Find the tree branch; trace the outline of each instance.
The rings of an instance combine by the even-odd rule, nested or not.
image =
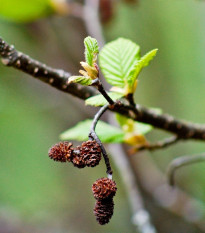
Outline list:
[[[71,74],[60,69],[55,69],[48,66],[38,61],[33,59],[26,55],[16,50],[15,49],[13,45],[8,44],[0,38],[0,55],[2,58],[1,60],[4,65],[13,67],[30,75],[62,91],[78,97],[82,99],[85,99],[94,95],[97,94],[94,88],[88,88],[84,86],[77,84],[72,83],[68,84],[69,76],[70,78]]]
[[[71,74],[60,69],[54,69],[41,63],[18,51],[14,47],[9,45],[0,38],[0,55],[2,58],[2,62],[4,65],[11,66],[24,72],[62,91],[73,95],[84,100],[88,98],[97,94],[97,90],[91,87],[82,86],[78,84],[68,83],[70,75]],[[205,140],[205,125],[196,124],[176,119],[173,116],[165,114],[158,114],[154,111],[150,109],[143,107],[138,104],[134,106],[130,106],[123,104],[116,103],[115,105],[108,107],[111,111],[119,113],[134,120],[145,123],[150,124],[155,127],[177,135],[177,137],[185,139],[190,139]]]
[[[112,111],[117,112],[130,118],[137,121],[149,124],[155,127],[166,131],[172,133],[176,134],[179,138],[188,139],[192,139],[205,140],[205,125],[188,122],[181,120],[179,120],[170,115],[166,114],[157,114],[154,110],[143,107],[138,104],[134,107],[121,104],[120,106],[117,102],[117,104],[115,104],[114,108],[110,109]]]

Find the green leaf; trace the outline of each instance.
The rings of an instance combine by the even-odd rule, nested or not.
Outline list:
[[[91,97],[87,99],[86,99],[85,103],[86,105],[97,106],[103,106],[108,103],[107,100],[102,96],[104,95],[99,94],[101,95],[98,95]],[[112,92],[108,92],[107,94],[109,95],[111,99],[115,101],[116,100],[121,98],[122,96],[123,98],[123,94],[122,93]]]
[[[92,79],[88,77],[82,76],[71,76],[69,79],[69,83],[78,83],[82,85],[87,85],[87,86],[92,84]]]
[[[97,55],[99,52],[99,48],[97,40],[89,36],[84,39],[85,51],[85,58],[87,63],[91,66],[95,63],[97,59]]]
[[[125,81],[128,77],[131,71],[136,63],[137,62],[135,61],[140,59],[140,49],[138,45],[127,39],[121,38],[118,39],[107,44],[106,44],[100,52],[99,57],[99,61],[100,67],[104,76],[108,83],[112,84],[111,85],[123,88],[124,87],[126,83]]]
[[[35,20],[41,17],[47,16],[53,13],[54,13],[55,9],[53,8],[52,1],[50,0],[3,0],[1,1],[0,2],[0,16],[3,18],[17,22],[27,22]]]
[[[118,143],[123,142],[124,134],[124,132],[120,129],[116,127],[110,125],[102,121],[99,121],[96,127],[96,132],[98,136],[103,143]],[[69,129],[60,135],[60,139],[63,140],[71,140],[84,141],[88,139],[88,136],[92,122],[92,120],[91,119],[87,119],[87,120],[80,122],[75,126]]]
[[[140,60],[136,62],[129,74],[127,78],[127,82],[130,90],[132,91],[130,92],[134,92],[133,87],[135,87],[135,82],[137,79],[139,74],[144,67],[148,66],[150,61],[155,57],[158,50],[159,49],[155,49],[153,50],[152,50],[143,56]]]

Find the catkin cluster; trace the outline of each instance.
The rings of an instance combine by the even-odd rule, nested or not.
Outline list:
[[[94,140],[89,140],[84,142],[79,146],[73,148],[73,144],[68,142],[60,142],[51,147],[48,153],[49,157],[55,161],[62,162],[71,162],[74,166],[79,168],[90,167],[94,167],[100,163],[101,157],[101,149],[98,143]],[[92,191],[96,201],[94,209],[94,214],[98,223],[102,225],[107,224],[110,220],[113,214],[114,209],[114,205],[113,198],[115,195],[117,189],[116,184],[112,179],[106,178],[101,178],[96,180],[92,186]]]
[[[72,162],[74,166],[79,168],[90,167],[94,167],[99,164],[99,163],[101,159],[101,149],[97,142],[93,140],[89,140],[87,141],[82,143],[82,145],[75,148],[72,148],[73,144],[68,142],[60,142],[51,147],[48,153],[50,158],[54,160],[54,161],[65,162]]]

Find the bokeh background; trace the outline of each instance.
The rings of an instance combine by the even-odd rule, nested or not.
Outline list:
[[[110,223],[105,226],[98,225],[92,212],[94,201],[91,191],[92,183],[98,178],[105,176],[105,168],[103,163],[94,169],[87,168],[80,170],[68,164],[55,163],[48,158],[47,153],[51,145],[59,141],[59,134],[83,119],[92,117],[96,110],[90,107],[85,107],[83,102],[73,97],[60,92],[12,68],[5,67],[0,63],[0,233],[68,233],[128,233],[135,232],[135,228],[131,222],[131,212],[126,193],[125,187],[114,164],[114,178],[118,185],[118,192],[115,198],[115,213]],[[157,56],[148,68],[142,72],[135,98],[137,103],[150,107],[157,107],[177,117],[199,123],[204,123],[205,115],[204,107],[205,93],[205,2],[194,0],[141,0],[137,1],[112,1],[112,12],[109,7],[109,1],[100,9],[104,15],[103,32],[106,42],[121,37],[126,37],[138,43],[141,47],[142,54],[154,48],[160,49]],[[149,186],[150,193],[146,194],[145,202],[151,209],[151,213],[161,232],[171,233],[205,232],[204,222],[205,216],[205,163],[191,165],[177,172],[177,186],[194,201],[194,212],[192,208],[192,201],[187,201],[185,210],[171,213],[170,208],[174,201],[163,196],[164,191],[160,184],[153,189],[152,181],[155,182],[159,174],[164,178],[168,164],[174,157],[190,154],[195,154],[204,151],[204,143],[192,141],[178,144],[168,149],[151,153],[145,152],[136,155],[131,159],[145,185]],[[54,14],[42,15],[27,19],[6,17],[3,7],[4,0],[0,0],[0,36],[19,50],[51,66],[64,69],[76,75],[80,67],[79,62],[84,59],[83,38],[88,35],[84,21],[77,16],[82,16],[80,12],[61,16]],[[149,134],[147,139],[155,141],[168,134],[156,131]],[[13,5],[16,1],[6,1],[14,11],[22,5]],[[170,190],[171,197],[175,195],[174,191]],[[85,4],[79,1],[74,3]],[[25,6],[24,13],[28,10]],[[157,209],[157,215],[153,209]]]

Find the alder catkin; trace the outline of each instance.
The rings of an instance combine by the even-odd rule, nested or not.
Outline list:
[[[106,198],[108,199],[101,200],[97,200],[95,204],[94,210],[94,214],[96,217],[97,222],[102,225],[103,225],[107,224],[110,220],[113,214],[114,208],[114,203],[112,198]]]
[[[112,180],[108,178],[100,178],[94,182],[92,186],[92,190],[93,194],[96,199],[102,199],[111,198],[115,196],[117,189],[115,181]]]
[[[48,153],[49,157],[55,161],[62,162],[68,162],[66,161],[70,162],[72,158],[72,151],[73,153],[72,143],[66,142],[60,142],[54,145],[50,148]]]
[[[81,146],[77,146],[75,149],[73,154],[74,154],[71,162],[72,162],[74,166],[80,168],[84,168],[86,165],[86,163],[84,159],[84,155],[83,157],[80,152]]]
[[[83,156],[83,158],[86,164],[86,166],[90,167],[94,167],[99,164],[99,163],[101,159],[101,149],[98,143],[94,140],[89,140],[87,141],[82,143],[80,150],[81,156]]]

